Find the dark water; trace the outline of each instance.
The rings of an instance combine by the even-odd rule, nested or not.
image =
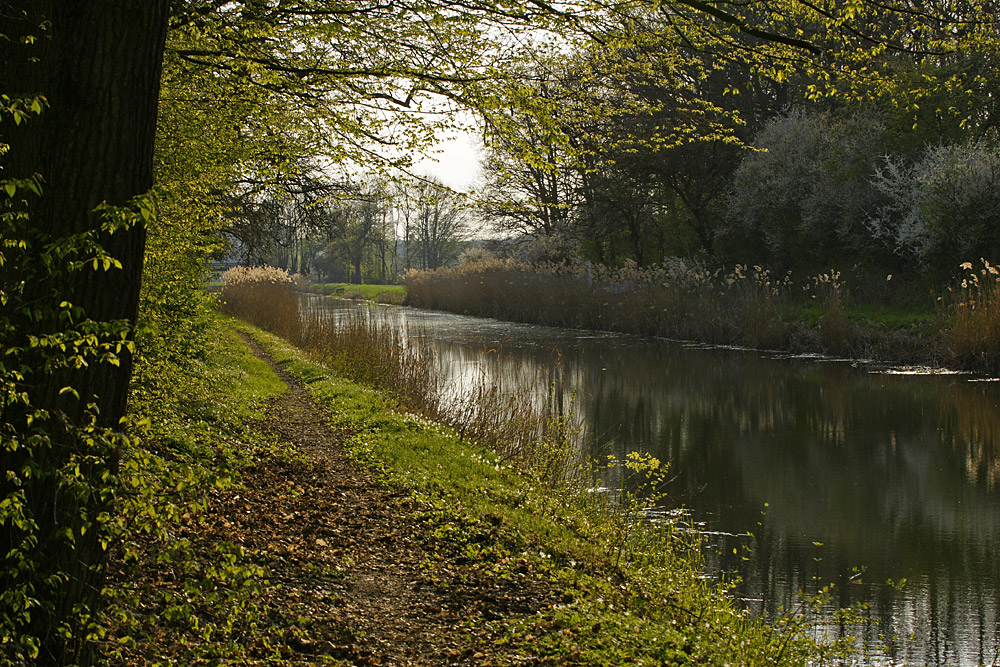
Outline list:
[[[438,313],[393,308],[391,316],[406,322],[412,337],[436,348],[442,371],[455,389],[486,372],[544,397],[554,381],[566,399],[576,390],[573,407],[593,438],[619,455],[638,450],[671,462],[674,479],[668,489],[672,502],[687,508],[709,533],[708,561],[711,572],[737,574],[745,580],[736,592],[751,609],[768,613],[798,605],[800,591],[814,592],[819,585],[834,583],[836,605],[868,604],[865,623],[842,629],[831,621],[828,631],[860,635],[873,663],[978,665],[997,663],[1000,595],[1000,383],[965,375],[887,373],[846,361],[794,358],[740,350],[699,348],[671,342],[520,325]]]

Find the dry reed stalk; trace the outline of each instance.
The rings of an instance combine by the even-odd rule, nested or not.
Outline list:
[[[1000,372],[1000,271],[986,260],[980,259],[984,267],[976,271],[970,261],[960,265],[967,272],[958,289],[952,291],[953,301],[951,305],[953,316],[949,337],[949,341],[952,351],[959,363],[986,372]]]
[[[718,343],[733,343],[757,347],[775,347],[787,345],[789,329],[778,313],[790,282],[787,276],[776,280],[763,268],[739,266],[727,274],[678,261],[655,267],[641,268],[630,262],[620,269],[584,265],[526,264],[509,261],[492,260],[454,268],[410,272],[407,277],[408,301],[415,306],[546,325],[609,330],[651,336],[695,339]]]

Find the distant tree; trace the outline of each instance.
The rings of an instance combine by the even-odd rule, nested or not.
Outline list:
[[[988,137],[957,144],[927,147],[919,159],[909,165],[901,157],[887,157],[875,173],[874,184],[888,200],[868,221],[874,236],[888,245],[893,252],[908,260],[916,261],[920,267],[945,266],[952,268],[963,261],[975,261],[982,257],[994,262],[1000,255],[1000,149],[995,139]]]
[[[456,195],[449,190],[437,179],[428,179],[410,189],[410,198],[408,205],[413,207],[411,239],[417,258],[417,264],[420,268],[433,269],[452,264],[457,259],[461,249],[461,242],[467,238],[470,228],[467,210]]]
[[[753,145],[758,151],[747,155],[734,174],[730,204],[730,225],[725,231],[727,252],[739,261],[760,261],[764,256],[779,267],[816,266],[826,262],[849,259],[853,261],[874,251],[866,225],[867,216],[881,203],[881,196],[871,183],[876,159],[885,152],[884,126],[876,114],[865,114],[838,119],[828,114],[794,112],[775,120],[762,130]]]

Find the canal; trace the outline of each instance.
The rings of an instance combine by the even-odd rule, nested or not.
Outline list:
[[[647,452],[671,464],[670,503],[685,508],[706,533],[706,562],[712,576],[742,579],[734,593],[754,611],[770,616],[799,605],[800,595],[835,583],[828,630],[858,635],[871,663],[976,665],[996,663],[1000,628],[1000,557],[1000,382],[970,375],[879,368],[850,361],[688,345],[669,341],[516,324],[436,312],[390,307],[380,312],[407,329],[409,339],[434,349],[442,384],[458,395],[474,382],[494,377],[509,390],[535,395],[543,402],[553,387],[586,429],[591,454]],[[833,619],[834,606],[862,605],[862,623],[841,629]],[[326,299],[311,306],[331,309],[372,308]]]

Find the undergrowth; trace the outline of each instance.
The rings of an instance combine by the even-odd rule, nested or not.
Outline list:
[[[213,324],[201,359],[188,360],[184,367],[165,363],[134,397],[132,446],[122,451],[120,492],[115,515],[117,540],[110,546],[109,583],[105,590],[106,605],[101,644],[109,664],[135,665],[145,645],[154,641],[174,647],[170,655],[164,655],[162,664],[191,664],[245,658],[248,650],[264,641],[268,632],[267,611],[257,602],[257,595],[267,583],[266,572],[235,540],[207,543],[179,537],[179,526],[198,523],[216,494],[240,487],[242,469],[258,460],[292,455],[259,436],[252,425],[263,417],[267,402],[287,388],[264,363],[255,357],[234,332]]]

